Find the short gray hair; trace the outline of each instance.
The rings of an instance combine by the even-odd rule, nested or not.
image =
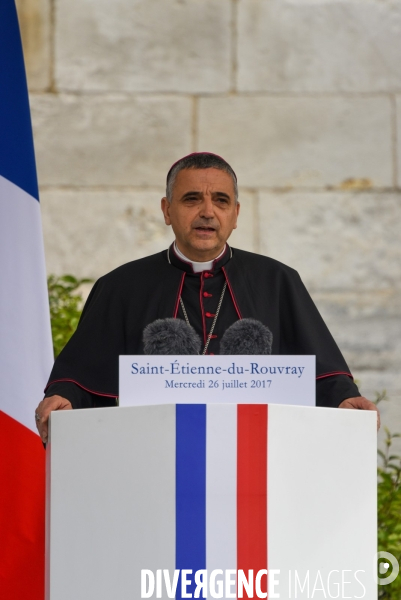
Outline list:
[[[223,171],[227,173],[231,176],[233,184],[236,204],[238,201],[238,191],[237,178],[235,173],[231,166],[222,158],[215,154],[207,152],[197,152],[184,157],[172,165],[167,175],[166,192],[166,196],[169,202],[171,202],[173,189],[177,175],[181,171],[187,169],[202,169],[215,168]]]

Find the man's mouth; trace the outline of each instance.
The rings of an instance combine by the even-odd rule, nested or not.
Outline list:
[[[199,227],[195,227],[196,230],[202,232],[214,232],[215,230],[215,228],[213,227],[201,226],[197,226]]]

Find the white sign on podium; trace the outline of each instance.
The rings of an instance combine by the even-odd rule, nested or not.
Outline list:
[[[203,403],[207,402],[230,403],[275,403],[292,405],[315,406],[315,356],[288,355],[232,355],[204,356],[182,355],[178,356],[142,355],[120,356],[119,371],[119,400],[120,406],[178,403]]]

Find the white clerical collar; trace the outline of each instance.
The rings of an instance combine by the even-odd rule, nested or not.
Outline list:
[[[175,242],[174,243],[174,250],[178,257],[183,261],[189,263],[192,267],[194,272],[197,273],[207,270],[206,271],[212,270],[214,261],[222,257],[225,251],[226,247],[224,247],[221,253],[217,257],[210,261],[201,262],[197,262],[193,261],[188,258],[180,251]]]

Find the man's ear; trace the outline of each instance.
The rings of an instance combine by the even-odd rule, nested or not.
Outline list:
[[[167,198],[168,197],[163,197],[161,200],[161,209],[163,213],[166,225],[171,225],[171,221],[169,212],[170,208],[170,203]]]
[[[240,204],[241,203],[237,202],[236,207],[236,219],[235,224],[233,228],[234,229],[238,228],[237,227],[237,219],[240,213]]]

